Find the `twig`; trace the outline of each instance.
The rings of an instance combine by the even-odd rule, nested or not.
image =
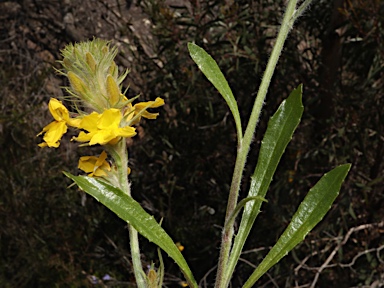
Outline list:
[[[207,287],[207,284],[206,279],[210,273],[211,274],[214,270],[215,271],[217,267],[217,265],[216,265],[213,267],[206,273],[205,274],[202,279],[201,279],[199,283],[199,287]],[[204,283],[204,286],[202,286],[202,283]]]
[[[310,287],[310,288],[314,288],[317,282],[322,271],[331,266],[329,264],[332,260],[341,247],[346,244],[352,234],[358,231],[368,229],[380,227],[384,227],[384,221],[381,222],[369,224],[365,224],[349,229],[343,240],[338,244],[330,254],[324,263],[318,268],[313,281]],[[383,246],[381,246],[377,249],[381,250]]]

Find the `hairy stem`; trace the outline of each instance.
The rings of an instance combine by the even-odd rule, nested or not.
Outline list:
[[[127,168],[128,170],[128,154],[125,140],[123,137],[116,145],[110,146],[107,149],[114,159],[118,172],[118,176],[121,189],[129,195],[131,195],[130,185],[128,181]],[[139,245],[138,237],[138,233],[132,226],[128,224],[129,235],[130,243],[130,247],[132,260],[134,273],[136,279],[137,287],[140,288],[146,288],[145,274],[143,270],[141,261]]]
[[[229,195],[225,221],[226,224],[233,212],[237,203],[240,184],[250,146],[255,132],[257,123],[259,119],[262,107],[266,97],[271,79],[288,34],[293,24],[293,17],[297,3],[297,0],[290,0],[287,6],[282,24],[277,37],[275,46],[274,47],[261,82],[257,96],[255,100],[251,115],[242,141],[239,145],[237,153],[237,157]],[[236,249],[237,257],[231,257],[235,261],[228,263],[234,234],[234,229],[233,225],[228,229],[224,229],[223,231],[219,262],[215,288],[221,288],[228,287],[229,283],[242,248],[242,245],[238,251]]]

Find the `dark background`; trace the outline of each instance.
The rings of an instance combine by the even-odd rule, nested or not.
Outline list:
[[[112,41],[121,50],[116,60],[119,67],[132,69],[124,85],[129,86],[128,96],[140,95],[141,101],[163,97],[166,102],[157,121],[144,122],[129,148],[133,196],[158,220],[163,219],[163,226],[174,239],[185,246],[184,254],[201,286],[212,287],[236,146],[234,123],[225,102],[199,71],[188,55],[187,42],[193,41],[208,51],[217,61],[233,89],[245,126],[282,17],[285,1],[175,1],[67,0],[53,1],[0,1],[0,196],[0,287],[135,287],[130,262],[126,224],[96,201],[74,188],[66,188],[71,182],[60,172],[64,170],[77,174],[78,156],[100,152],[96,149],[79,148],[66,137],[58,149],[39,148],[37,135],[51,120],[46,108],[49,98],[64,95],[60,87],[69,83],[54,72],[62,48],[69,43],[98,37]],[[258,147],[268,119],[294,88],[303,82],[305,110],[302,121],[279,166],[262,211],[251,234],[233,279],[233,287],[240,287],[278,238],[308,190],[323,174],[339,164],[352,163],[352,168],[330,212],[299,246],[259,280],[258,287],[384,287],[383,132],[384,2],[379,0],[317,1],[296,24],[288,39],[271,84],[243,180],[241,197],[246,196],[250,175],[256,163]],[[169,287],[181,287],[182,276],[175,264],[164,255],[166,264],[165,284]],[[143,265],[158,264],[156,248],[142,238]],[[115,281],[101,280],[108,273]]]

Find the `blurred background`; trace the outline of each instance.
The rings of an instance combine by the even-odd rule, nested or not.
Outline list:
[[[187,49],[187,42],[195,42],[213,56],[226,76],[237,100],[245,126],[284,11],[284,0],[235,1],[139,0],[135,1],[109,0],[0,1],[0,260],[0,287],[135,287],[130,259],[126,224],[96,201],[71,185],[61,171],[78,174],[77,163],[79,156],[99,153],[98,148],[79,148],[66,137],[58,149],[39,148],[37,135],[51,120],[47,108],[48,98],[63,96],[62,86],[69,84],[53,70],[65,45],[98,37],[112,41],[120,49],[116,61],[119,66],[131,70],[124,84],[130,97],[139,94],[142,101],[163,97],[167,105],[161,108],[158,120],[143,122],[129,147],[133,197],[158,220],[163,219],[163,228],[186,248],[183,252],[201,287],[212,287],[236,147],[234,122],[224,101],[191,61]],[[303,82],[304,88],[303,100],[305,108],[303,118],[278,168],[265,203],[248,240],[232,282],[232,287],[240,287],[276,241],[307,192],[323,174],[339,164],[352,163],[352,168],[330,212],[299,246],[259,280],[258,287],[384,287],[384,224],[383,165],[384,27],[384,2],[380,0],[325,0],[315,2],[292,30],[272,81],[249,159],[242,185],[241,197],[245,197],[257,159],[257,151],[269,118],[294,88]],[[163,254],[166,267],[165,287],[182,287],[183,278],[176,265]],[[142,238],[142,259],[144,267],[158,261],[156,247]]]

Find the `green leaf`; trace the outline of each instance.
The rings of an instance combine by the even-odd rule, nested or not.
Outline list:
[[[333,202],[339,193],[342,183],[347,175],[352,164],[345,164],[335,168],[323,176],[314,187],[312,187],[294,215],[290,223],[277,242],[257,268],[252,274],[243,287],[253,287],[254,283],[265,273],[292,250],[297,244],[301,242],[310,231],[322,220],[324,216],[330,209]]]
[[[198,287],[198,286],[183,256],[170,237],[154,218],[143,209],[140,204],[121,190],[95,178],[83,176],[75,176],[69,173],[64,172],[65,175],[71,179],[82,189],[111,210],[122,219],[131,225],[142,235],[165,251],[179,266],[190,286],[191,287]]]
[[[193,60],[198,66],[201,71],[220,93],[227,103],[233,115],[235,121],[239,142],[243,136],[242,133],[241,121],[237,103],[229,86],[227,81],[224,76],[216,62],[205,50],[193,43],[188,43],[188,47],[190,55]]]
[[[236,206],[233,212],[229,218],[227,219],[229,219],[226,224],[224,228],[224,232],[222,233],[226,233],[232,226],[235,220],[235,219],[240,211],[246,204],[247,202],[252,201],[261,201],[268,202],[267,200],[263,198],[258,196],[253,196],[255,197],[247,197],[241,200]]]
[[[262,197],[264,199],[278,164],[284,152],[286,147],[290,141],[294,132],[300,121],[303,112],[302,97],[302,85],[299,85],[297,89],[293,90],[287,99],[283,101],[278,109],[270,119],[267,129],[261,144],[258,161],[254,173],[251,178],[251,184],[248,197]],[[225,274],[227,284],[229,284],[230,278],[238,261],[245,242],[248,236],[262,205],[262,201],[253,201],[246,204],[241,221],[238,233],[237,233],[233,247]]]

